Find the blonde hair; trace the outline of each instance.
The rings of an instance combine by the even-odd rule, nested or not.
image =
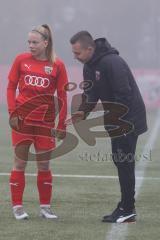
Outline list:
[[[33,28],[31,32],[36,32],[40,34],[42,34],[40,35],[44,38],[43,39],[48,41],[48,44],[46,50],[46,55],[49,62],[54,63],[56,58],[56,55],[53,47],[52,32],[50,28],[47,24],[43,24],[39,26],[38,26],[34,28]]]

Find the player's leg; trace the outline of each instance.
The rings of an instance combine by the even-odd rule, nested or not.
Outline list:
[[[50,219],[56,219],[57,217],[53,212],[51,209],[52,188],[52,173],[50,168],[50,164],[51,156],[50,150],[55,148],[55,139],[41,136],[37,136],[36,139],[35,143],[35,147],[37,155],[36,154],[38,172],[37,177],[37,185],[39,194],[40,210],[40,215],[45,218]],[[43,152],[43,161],[41,155]]]
[[[12,133],[12,140],[14,148],[14,161],[13,168],[10,175],[10,183],[11,199],[13,210],[14,216],[17,220],[26,219],[28,218],[28,214],[23,210],[23,194],[25,186],[25,169],[27,164],[29,148],[32,143],[31,139],[26,140],[26,136],[21,134],[14,131]]]

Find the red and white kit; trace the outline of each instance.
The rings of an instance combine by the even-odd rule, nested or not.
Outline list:
[[[25,119],[25,125],[22,127],[28,128],[29,132],[33,132],[34,125],[48,125],[54,128],[55,116],[56,118],[55,110],[54,95],[57,90],[58,103],[59,107],[59,119],[57,127],[58,129],[65,130],[65,126],[64,123],[66,118],[67,112],[67,98],[66,94],[65,87],[68,81],[65,67],[63,62],[58,58],[55,60],[54,64],[50,64],[48,60],[44,61],[35,59],[30,53],[24,53],[17,56],[13,64],[9,74],[9,82],[7,92],[8,110],[11,115],[13,113],[18,115],[21,119]],[[18,143],[26,139],[31,139],[34,143],[37,150],[39,149],[41,150],[48,149],[52,148],[54,144],[51,138],[47,138],[43,136],[39,136],[19,133],[13,130],[12,133],[12,139],[14,147]],[[15,93],[18,88],[18,94]]]

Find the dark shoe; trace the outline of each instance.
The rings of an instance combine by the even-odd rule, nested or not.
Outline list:
[[[121,204],[118,204],[117,208],[113,211],[111,215],[107,215],[103,217],[102,222],[118,223],[131,222],[136,222],[136,210],[134,209],[130,211],[126,211],[122,208],[119,205]]]

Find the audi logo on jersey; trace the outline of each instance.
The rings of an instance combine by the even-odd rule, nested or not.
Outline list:
[[[26,75],[24,79],[26,85],[29,85],[38,87],[47,88],[49,86],[50,82],[51,81],[47,78],[40,77],[36,76]]]

